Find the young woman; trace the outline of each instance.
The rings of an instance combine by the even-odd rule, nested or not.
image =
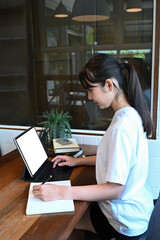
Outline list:
[[[86,218],[88,222],[83,227],[96,232],[101,236],[101,239],[110,239],[117,236],[117,239],[135,239],[147,230],[148,224],[153,208],[153,201],[151,191],[147,183],[148,167],[148,153],[147,138],[151,133],[151,119],[144,100],[143,95],[137,75],[135,71],[131,65],[127,63],[119,64],[112,56],[105,54],[98,54],[91,58],[84,68],[80,72],[79,77],[82,84],[88,91],[88,99],[93,101],[102,109],[112,107],[115,113],[111,123],[104,135],[98,147],[97,154],[95,157],[78,158],[76,159],[66,156],[58,156],[52,160],[54,162],[53,167],[57,165],[61,166],[96,165],[96,175],[97,185],[85,186],[64,187],[49,185],[45,185],[35,186],[33,191],[36,196],[45,201],[60,199],[66,199],[83,200],[97,202],[91,207],[90,218]]]

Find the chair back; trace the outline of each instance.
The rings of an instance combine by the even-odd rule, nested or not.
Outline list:
[[[146,240],[156,240],[160,239],[160,229],[159,231],[160,225],[160,194],[157,200],[151,216],[148,227],[146,238]]]

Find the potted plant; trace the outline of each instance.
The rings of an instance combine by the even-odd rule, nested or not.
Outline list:
[[[69,121],[71,120],[71,117],[68,112],[65,112],[64,114],[63,110],[59,112],[58,111],[57,109],[54,110],[54,109],[49,112],[47,111],[42,114],[42,116],[45,120],[39,123],[40,127],[41,125],[43,129],[40,131],[40,135],[39,135],[43,145],[46,147],[51,147],[52,145],[52,140],[56,138],[67,138],[72,137],[71,128]]]

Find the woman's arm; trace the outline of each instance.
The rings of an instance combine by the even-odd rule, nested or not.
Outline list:
[[[124,186],[120,184],[107,182],[109,183],[93,185],[83,186],[79,186],[71,187],[68,191],[70,198],[74,200],[78,200],[93,201],[109,200],[118,199],[122,193]]]
[[[53,166],[53,167],[60,166],[69,166],[71,167],[81,165],[95,165],[96,159],[96,155],[94,156],[84,157],[78,158],[74,158],[69,156],[63,155],[60,155],[56,156],[53,160],[52,158]]]
[[[92,201],[109,200],[118,199],[122,193],[124,186],[116,183],[112,183],[108,182],[109,183],[102,184],[83,186],[76,186],[70,187],[53,185],[49,184],[41,185],[35,185],[33,188],[33,192],[35,196],[43,200],[44,201],[51,201],[61,199],[70,199],[77,200]]]

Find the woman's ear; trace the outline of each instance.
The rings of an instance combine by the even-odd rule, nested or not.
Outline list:
[[[115,88],[114,87],[113,83],[111,79],[106,79],[105,83],[105,87],[110,91],[111,91]]]

